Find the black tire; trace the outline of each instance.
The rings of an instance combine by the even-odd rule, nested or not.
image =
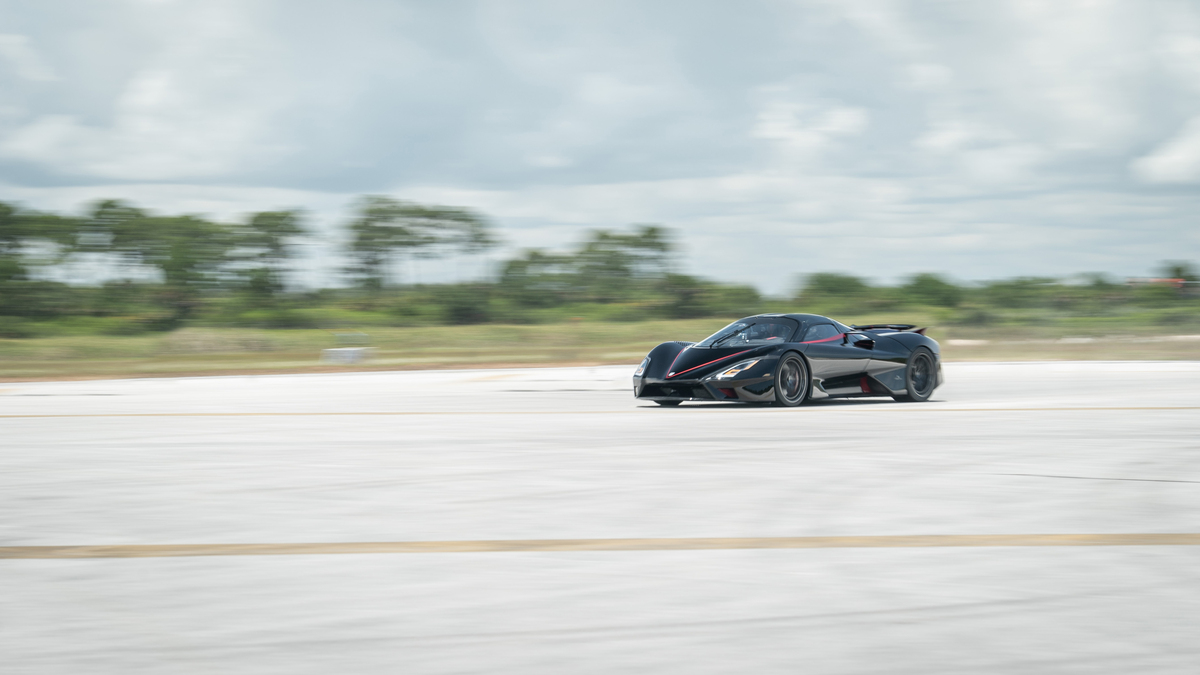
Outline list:
[[[661,406],[671,407],[680,405],[683,401],[675,400],[656,400],[655,403]]]
[[[907,362],[905,370],[906,394],[893,396],[894,400],[908,402],[926,402],[932,394],[937,382],[936,362],[931,352],[926,347],[917,347],[910,356]]]
[[[805,360],[799,355],[795,353],[788,353],[781,358],[775,370],[775,401],[774,405],[782,407],[797,407],[806,401],[809,395],[811,386],[811,378]]]

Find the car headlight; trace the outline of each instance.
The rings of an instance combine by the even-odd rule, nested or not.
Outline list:
[[[641,377],[648,366],[650,362],[650,358],[646,356],[638,367],[635,373],[635,377]]]
[[[760,359],[754,359],[752,360],[744,361],[737,364],[716,376],[716,379],[731,379],[752,367],[759,362]]]

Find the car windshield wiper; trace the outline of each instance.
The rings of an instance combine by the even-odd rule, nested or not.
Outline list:
[[[715,348],[720,344],[744,332],[756,324],[752,323],[743,328],[730,334],[714,340],[710,345],[711,348]]]

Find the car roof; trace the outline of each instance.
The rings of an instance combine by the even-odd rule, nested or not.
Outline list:
[[[789,318],[798,321],[802,323],[814,321],[826,321],[833,322],[833,320],[820,315],[811,314],[789,313],[769,313],[767,314],[761,314],[748,317],[742,320],[757,318]]]

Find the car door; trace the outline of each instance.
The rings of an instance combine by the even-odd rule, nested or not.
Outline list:
[[[812,368],[814,377],[828,379],[852,375],[864,372],[870,355],[870,350],[853,346],[845,333],[832,323],[818,323],[808,327],[801,341]]]

